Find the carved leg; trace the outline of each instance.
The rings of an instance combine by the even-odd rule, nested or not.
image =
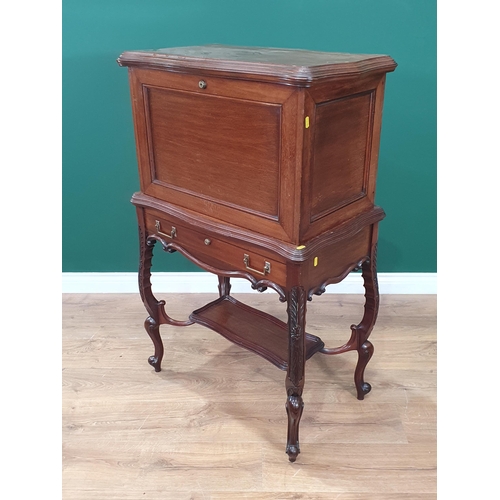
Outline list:
[[[351,329],[356,338],[355,344],[358,354],[358,360],[354,378],[357,391],[357,398],[362,401],[365,395],[369,393],[371,389],[371,385],[364,381],[364,372],[367,365],[373,354],[374,349],[372,344],[368,339],[371,332],[376,321],[379,307],[379,296],[376,266],[376,253],[377,249],[375,244],[372,250],[371,258],[362,264],[362,273],[365,291],[365,299],[364,314],[361,322],[357,325],[352,325]]]
[[[289,456],[290,462],[294,462],[300,452],[299,437],[299,425],[304,406],[302,396],[305,374],[305,331],[306,295],[305,290],[301,287],[293,287],[288,294],[288,306],[287,310],[288,316],[289,340],[288,366],[287,370],[286,383],[287,398],[286,403],[286,409],[288,417],[288,428],[286,452]]]
[[[218,285],[220,297],[227,296],[230,294],[231,285],[230,284],[230,277],[218,276],[219,285]]]
[[[159,241],[165,251],[171,254],[177,250],[171,247],[164,241],[155,234],[148,236],[143,221],[141,210],[138,209],[140,248],[139,283],[139,287],[141,298],[149,314],[144,324],[146,330],[153,342],[155,350],[154,355],[148,358],[149,364],[154,367],[156,372],[161,371],[161,363],[164,351],[159,329],[161,324],[167,324],[177,326],[187,326],[195,323],[191,320],[183,321],[176,320],[168,316],[165,310],[165,301],[156,299],[153,295],[151,281],[151,270],[153,253],[153,249],[157,240]]]
[[[161,363],[164,350],[162,341],[159,330],[161,314],[161,307],[166,303],[163,301],[158,301],[154,296],[152,292],[151,279],[151,267],[153,252],[153,248],[155,244],[155,240],[147,239],[144,229],[140,225],[139,229],[140,233],[140,255],[139,278],[139,287],[141,298],[149,314],[148,318],[145,321],[144,326],[154,345],[155,351],[154,355],[148,358],[149,364],[154,367],[156,372],[161,371]]]

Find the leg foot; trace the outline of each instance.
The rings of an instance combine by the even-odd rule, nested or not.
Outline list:
[[[300,450],[295,446],[288,446],[286,452],[289,456],[289,460],[291,463],[295,462],[297,457],[300,452]]]
[[[159,326],[153,318],[150,315],[145,321],[144,326],[154,345],[155,351],[155,355],[148,357],[148,363],[154,368],[156,372],[161,372],[161,363],[164,351],[163,345],[159,330]]]
[[[358,350],[358,361],[355,372],[355,383],[357,391],[357,396],[358,400],[363,400],[365,395],[371,391],[371,385],[364,381],[364,372],[367,365],[373,354],[374,350],[373,346],[370,341],[367,340]]]
[[[288,431],[286,451],[289,457],[289,462],[294,462],[300,452],[300,448],[298,436],[299,430],[299,423],[302,415],[304,404],[301,396],[297,395],[292,395],[287,397],[286,408],[288,419]]]

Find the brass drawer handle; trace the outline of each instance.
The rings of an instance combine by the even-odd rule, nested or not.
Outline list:
[[[173,239],[176,237],[176,229],[173,225],[170,234],[165,233],[161,231],[160,221],[156,220],[155,222],[155,226],[157,233],[158,234]]]
[[[261,271],[251,268],[249,264],[250,260],[249,255],[245,254],[244,255],[244,259],[243,259],[246,269],[247,269],[258,274],[263,275],[269,274],[271,271],[271,265],[269,262],[265,261],[263,273]]]

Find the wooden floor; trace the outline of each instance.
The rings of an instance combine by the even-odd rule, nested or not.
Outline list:
[[[436,498],[436,296],[382,295],[378,321],[371,338],[376,350],[364,376],[374,389],[363,401],[356,400],[353,376],[357,354],[352,352],[336,356],[315,355],[307,364],[304,397],[305,406],[300,429],[301,454],[293,465],[285,454],[286,428],[284,373],[260,357],[233,344],[209,329],[196,325],[181,327],[161,326],[165,350],[162,372],[156,374],[146,361],[153,352],[152,343],[142,327],[146,314],[138,295],[63,295],[63,498],[85,500],[161,499],[166,500],[327,500],[427,500]],[[364,304],[362,296],[325,294],[308,303],[307,332],[320,336],[330,348],[348,340],[351,324],[360,321]],[[169,313],[178,320],[217,296],[188,294],[180,296],[165,296]],[[244,302],[286,320],[285,307],[274,293],[236,296]]]

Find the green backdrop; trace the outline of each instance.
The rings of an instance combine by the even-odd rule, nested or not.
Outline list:
[[[254,0],[248,3],[229,0],[63,0],[63,272],[101,272],[136,271],[138,259],[138,238],[134,207],[129,202],[131,195],[139,187],[127,71],[116,64],[116,58],[125,50],[218,43],[232,45],[265,46],[329,51],[389,54],[400,65],[387,79],[380,152],[377,203],[385,209],[387,216],[380,226],[378,268],[380,272],[436,272],[436,0]],[[155,259],[155,271],[194,271],[199,269],[178,254]]]

